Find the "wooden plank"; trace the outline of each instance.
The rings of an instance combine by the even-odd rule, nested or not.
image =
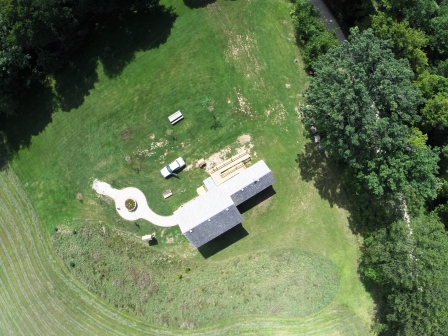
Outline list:
[[[244,151],[240,153],[225,161],[218,166],[208,171],[211,176],[212,174],[226,170],[239,163],[247,160],[250,159],[250,155],[246,152],[248,151]]]

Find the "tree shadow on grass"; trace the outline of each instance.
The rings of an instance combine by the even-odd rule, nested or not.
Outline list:
[[[372,228],[367,223],[377,223],[382,221],[381,217],[386,221],[392,220],[390,214],[386,214],[381,209],[382,205],[376,206],[375,201],[369,202],[369,195],[357,195],[356,193],[343,177],[344,167],[334,162],[331,158],[327,158],[323,148],[318,150],[318,146],[314,143],[314,136],[306,133],[305,136],[311,140],[305,146],[303,152],[298,154],[296,161],[300,170],[300,174],[302,179],[309,182],[312,181],[318,192],[321,198],[325,199],[331,207],[335,206],[347,210],[348,214],[347,218],[349,228],[353,234],[363,236]],[[357,272],[364,287],[377,307],[375,313],[377,315],[384,303],[376,285],[370,281],[364,278],[358,268]],[[378,315],[374,318],[378,321]]]
[[[310,135],[305,135],[313,141],[306,144],[302,153],[297,154],[296,162],[300,170],[301,177],[305,182],[313,181],[316,188],[322,198],[328,201],[331,207],[335,205],[344,208],[348,208],[349,206],[345,192],[342,185],[341,171],[337,165],[330,159],[326,158],[324,153],[324,149],[319,150],[317,146],[314,142],[314,138]]]
[[[310,134],[305,134],[311,141],[306,144],[302,153],[297,154],[296,161],[300,170],[300,174],[303,180],[313,182],[321,198],[327,200],[331,207],[336,206],[344,209],[349,212],[348,220],[351,231],[355,234],[363,234],[367,230],[387,225],[400,218],[401,215],[398,200],[394,195],[378,197],[365,192],[361,193],[354,187],[354,183],[347,178],[344,184],[344,168],[325,156],[323,147],[320,150],[314,142],[314,137]]]
[[[240,223],[234,227],[217,237],[205,244],[198,248],[198,250],[205,259],[206,259],[225,249],[236,242],[242,239],[248,235],[248,233]]]
[[[66,112],[78,107],[83,103],[85,98],[98,80],[97,67],[100,62],[105,74],[110,78],[115,78],[122,74],[125,67],[135,59],[135,52],[145,51],[159,47],[167,41],[174,23],[177,17],[172,8],[167,8],[160,5],[147,10],[126,15],[116,20],[104,21],[97,24],[87,43],[80,49],[76,58],[68,64],[67,68],[55,75],[56,83],[56,89],[61,109]]]
[[[191,9],[202,8],[207,6],[208,5],[216,2],[216,0],[184,0],[184,4]]]
[[[98,22],[89,35],[83,46],[78,49],[75,56],[66,64],[65,68],[53,75],[54,84],[50,81],[35,84],[26,94],[14,116],[10,117],[0,116],[0,168],[5,168],[9,162],[19,149],[30,145],[32,137],[42,132],[51,121],[53,112],[60,108],[64,111],[69,111],[82,105],[86,97],[99,79],[97,71],[98,63],[102,64],[105,74],[110,78],[114,78],[120,75],[124,69],[135,57],[135,53],[139,51],[146,51],[157,47],[166,42],[177,16],[172,9],[157,5],[146,10],[122,15],[116,18]]]
[[[37,84],[29,90],[29,95],[33,99],[23,99],[19,107],[19,111],[14,115],[8,118],[0,119],[0,131],[3,138],[0,142],[0,168],[4,169],[12,158],[20,148],[27,147],[30,145],[32,136],[35,136],[42,132],[52,119],[52,114],[58,105],[53,93],[50,87],[42,84]]]
[[[305,136],[311,140],[305,146],[303,152],[298,154],[296,161],[300,170],[300,174],[303,180],[308,181],[312,181],[318,192],[321,197],[329,202],[331,207],[335,206],[347,210],[348,214],[347,220],[352,233],[366,238],[373,231],[382,227],[387,227],[393,222],[401,218],[402,214],[398,197],[392,193],[378,197],[368,193],[367,191],[361,192],[354,181],[354,176],[349,172],[348,168],[334,162],[331,158],[327,158],[324,153],[324,149],[320,150],[314,142],[314,137],[309,133],[305,133]],[[375,304],[374,318],[376,322],[384,322],[385,303],[380,286],[365,277],[358,268],[357,272],[364,287]],[[409,195],[406,199],[412,199]]]

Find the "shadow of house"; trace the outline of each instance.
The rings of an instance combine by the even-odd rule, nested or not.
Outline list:
[[[251,198],[238,205],[237,208],[241,214],[243,214],[276,194],[276,192],[272,186],[270,186],[265,189]]]
[[[239,224],[225,232],[219,236],[199,247],[198,250],[202,256],[206,259],[225,249],[245,237],[249,234],[242,225],[243,224]]]

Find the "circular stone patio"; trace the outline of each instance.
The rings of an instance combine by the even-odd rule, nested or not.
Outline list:
[[[139,219],[143,219],[147,220],[155,225],[163,227],[169,227],[177,225],[175,220],[174,215],[168,216],[161,216],[153,212],[149,207],[145,196],[142,191],[133,187],[129,187],[124,189],[114,192],[114,199],[117,211],[124,219],[132,221]],[[133,211],[129,211],[125,206],[125,202],[127,199],[131,199],[135,200],[137,204],[137,208]]]
[[[144,219],[155,225],[163,227],[171,227],[177,225],[174,215],[168,216],[161,216],[155,213],[149,208],[145,195],[139,189],[132,187],[125,188],[120,190],[112,188],[108,183],[95,179],[92,188],[98,193],[114,199],[117,212],[118,212],[121,217],[127,220],[134,221],[138,219]],[[125,201],[128,199],[133,199],[137,204],[137,208],[130,212],[125,205]]]

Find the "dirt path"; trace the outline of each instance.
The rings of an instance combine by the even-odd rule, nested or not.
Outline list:
[[[319,11],[322,18],[328,30],[331,30],[336,29],[336,36],[340,43],[341,43],[346,40],[346,37],[342,31],[337,21],[323,0],[311,0],[311,1],[316,7]]]

